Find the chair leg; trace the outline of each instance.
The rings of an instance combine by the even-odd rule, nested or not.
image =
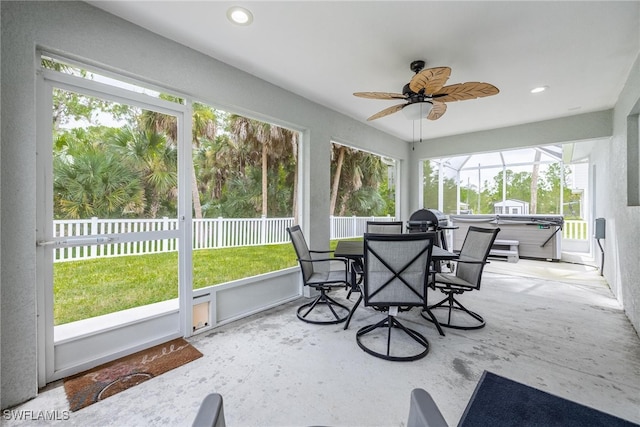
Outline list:
[[[326,294],[325,290],[321,288],[320,293],[312,302],[300,306],[297,311],[297,317],[304,322],[315,324],[337,324],[346,321],[350,311],[348,307],[338,302]],[[328,320],[315,320],[307,317],[316,307],[318,304],[325,305],[329,308],[334,319]],[[336,307],[343,311],[344,315],[340,314],[339,315],[335,308]],[[300,313],[306,309],[303,315]]]
[[[438,331],[441,336],[445,336],[445,334],[438,320],[432,312],[428,306],[427,306],[420,313],[423,318],[435,324],[436,327]],[[426,317],[425,314],[429,316],[430,317]]]
[[[406,327],[393,316],[387,315],[388,316],[376,324],[366,326],[357,331],[356,336],[357,343],[360,348],[369,354],[386,360],[395,361],[412,361],[420,359],[426,356],[429,351],[429,342],[425,337],[416,331]],[[397,329],[402,331],[415,341],[419,343],[424,350],[416,354],[408,356],[390,356],[391,340],[391,334],[393,329]],[[361,337],[379,328],[387,328],[387,347],[385,353],[381,353],[371,349],[361,342]]]
[[[432,315],[433,315],[432,311],[438,309],[448,309],[448,317],[446,323],[440,322],[438,323],[442,326],[454,329],[467,330],[471,330],[483,328],[486,324],[482,316],[465,308],[458,300],[455,299],[453,292],[446,292],[447,296],[442,300],[436,304],[428,306],[427,309],[430,310]],[[475,325],[457,325],[452,322],[452,316],[453,310],[461,311],[467,314],[479,323]],[[432,321],[431,319],[427,318],[423,315],[426,320]]]
[[[360,293],[359,297],[354,305],[350,311],[345,325],[343,330],[347,330],[348,328],[353,315],[356,310],[361,302],[363,298],[362,294]]]

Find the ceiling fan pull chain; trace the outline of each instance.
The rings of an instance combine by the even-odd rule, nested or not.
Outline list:
[[[415,121],[413,121],[412,124],[412,151],[415,151]]]

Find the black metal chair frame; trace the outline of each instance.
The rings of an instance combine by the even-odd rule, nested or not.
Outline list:
[[[334,252],[330,250],[322,251],[309,249],[300,226],[296,225],[287,229],[293,244],[301,270],[304,285],[317,290],[320,293],[312,301],[299,307],[297,311],[297,317],[304,322],[315,324],[337,324],[346,321],[350,313],[350,308],[330,297],[327,293],[334,288],[348,286],[349,282],[347,278],[348,264],[348,260],[344,258],[329,257],[323,258],[312,258],[312,254],[329,254]],[[314,269],[314,265],[322,263],[330,263],[333,262],[339,262],[344,263],[344,276],[336,274],[334,278],[328,277],[322,280],[313,281]],[[333,316],[333,320],[315,320],[307,317],[318,305],[327,307]],[[301,241],[297,242],[305,247],[299,248],[294,237],[298,232]],[[337,271],[333,270],[333,272],[342,273],[342,270]],[[329,276],[332,271],[329,268]]]
[[[350,267],[351,273],[351,286],[346,297],[348,300],[353,292],[360,293],[359,297],[350,314],[349,315],[346,323],[344,329],[348,329],[351,318],[355,310],[362,300],[362,296],[359,285],[362,283],[363,277],[363,268],[361,260],[353,260]],[[367,221],[367,233],[376,234],[402,234],[404,225],[403,221]],[[387,228],[392,232],[370,231],[370,225],[375,227],[380,226]]]
[[[470,226],[460,251],[460,257],[454,261],[457,264],[455,270],[455,275],[437,273],[431,287],[439,290],[447,296],[436,304],[430,305],[421,313],[422,317],[429,321],[435,322],[432,311],[439,309],[448,309],[447,322],[440,321],[440,325],[453,329],[470,330],[483,328],[486,324],[484,318],[479,314],[468,309],[454,297],[468,291],[479,290],[481,282],[484,266],[488,263],[487,259],[492,246],[500,229],[496,228],[490,228],[492,229]],[[465,247],[471,233],[481,233],[492,234],[483,253],[469,255]],[[457,277],[464,268],[464,264],[469,265],[480,265],[477,275],[474,282],[468,282],[464,280],[458,281],[464,283],[452,283],[446,280],[447,276],[452,277]],[[472,325],[461,325],[452,323],[452,314],[454,310],[464,312],[477,321],[477,323]],[[425,316],[427,313],[429,317]]]
[[[375,324],[366,326],[357,331],[356,340],[359,347],[370,355],[392,361],[411,361],[421,359],[429,353],[429,342],[422,334],[403,325],[390,311],[390,307],[401,307],[405,310],[418,306],[425,307],[426,293],[430,275],[432,274],[429,268],[434,236],[426,233],[418,234],[373,234],[365,233],[364,238],[364,263],[362,295],[366,306],[372,307],[380,311],[387,311],[387,317]],[[402,268],[397,269],[389,265],[384,256],[380,255],[370,246],[370,242],[379,241],[386,242],[411,241],[424,240],[425,244],[423,248],[406,262]],[[406,356],[390,356],[391,338],[391,333],[393,329],[401,330],[420,345],[424,349],[417,354]],[[373,297],[392,283],[400,283],[394,279],[397,279],[423,301],[372,301]],[[386,354],[376,351],[366,346],[360,339],[365,335],[379,328],[387,327],[387,333]],[[380,286],[372,291],[369,289],[370,275],[371,257],[375,257],[393,275]],[[417,292],[408,282],[403,273],[416,262],[422,259],[424,263],[424,281],[420,285],[422,289],[422,293]]]

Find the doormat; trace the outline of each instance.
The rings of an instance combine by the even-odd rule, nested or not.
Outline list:
[[[519,383],[489,372],[485,370],[459,422],[458,427],[512,427],[542,426],[573,427],[595,426],[610,427],[630,427],[638,425],[620,418],[526,385]]]
[[[105,364],[64,379],[64,386],[71,411],[76,411],[141,383],[204,356],[199,351],[181,337]]]

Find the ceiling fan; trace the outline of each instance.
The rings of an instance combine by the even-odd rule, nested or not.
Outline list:
[[[403,110],[408,119],[417,120],[425,117],[430,120],[438,120],[446,111],[447,107],[446,102],[450,102],[480,98],[498,94],[499,90],[491,84],[480,82],[467,82],[444,86],[450,75],[451,71],[450,67],[440,67],[424,69],[425,61],[417,60],[410,63],[410,69],[416,73],[409,83],[405,85],[401,93],[375,92],[355,92],[354,96],[371,99],[381,99],[386,100],[401,99],[406,101],[406,103],[394,105],[379,112],[369,117],[367,121],[374,120],[394,113]]]

